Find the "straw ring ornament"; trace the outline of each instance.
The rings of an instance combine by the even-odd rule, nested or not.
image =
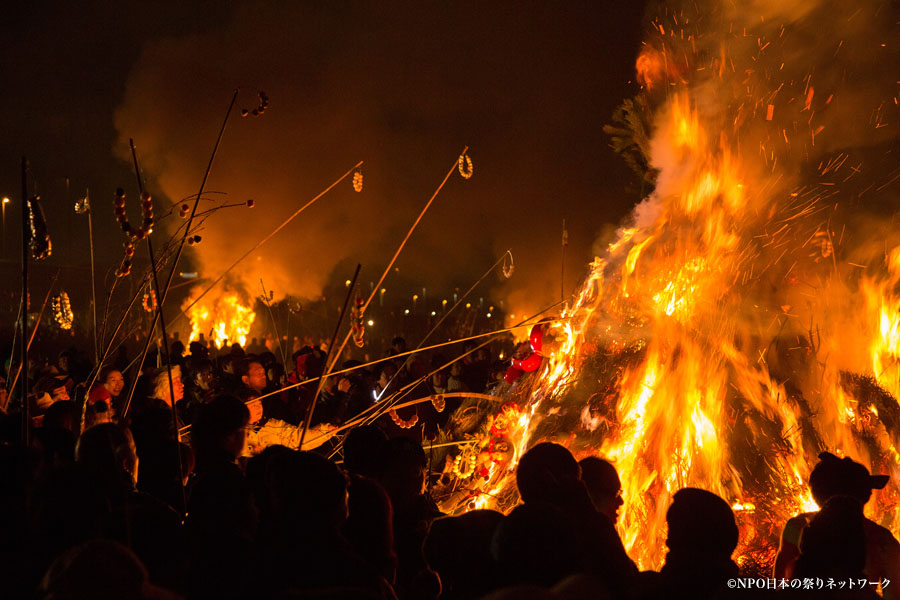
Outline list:
[[[513,256],[510,251],[507,251],[506,255],[508,255],[509,264],[507,264],[507,258],[508,257],[504,256],[502,267],[501,267],[504,278],[509,279],[513,274],[515,270]]]
[[[460,175],[465,179],[470,179],[474,172],[472,159],[465,153],[459,156],[458,163],[458,167]]]

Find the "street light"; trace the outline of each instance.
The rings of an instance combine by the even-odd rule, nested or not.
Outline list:
[[[5,212],[7,205],[10,201],[10,197],[3,197],[2,202],[2,252],[5,256],[5,241],[6,237],[5,220]]]

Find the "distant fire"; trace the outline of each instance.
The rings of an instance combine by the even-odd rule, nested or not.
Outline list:
[[[217,347],[222,347],[226,344],[238,343],[242,346],[246,346],[247,338],[256,315],[252,308],[244,303],[237,292],[230,291],[211,299],[205,297],[187,311],[191,322],[190,341],[198,340],[202,336],[205,340],[214,342]]]

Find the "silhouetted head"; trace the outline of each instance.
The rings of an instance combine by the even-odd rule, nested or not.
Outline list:
[[[133,484],[137,483],[138,469],[138,458],[134,441],[130,429],[113,423],[104,423],[88,428],[78,439],[75,451],[76,462],[97,478],[109,481],[113,481],[124,475],[130,478]]]
[[[344,439],[343,447],[344,453],[344,467],[349,473],[363,475],[369,477],[379,477],[383,472],[387,458],[388,437],[382,430],[372,425],[362,425],[351,430]]]
[[[620,479],[614,466],[606,460],[596,457],[587,457],[578,462],[581,469],[582,479],[593,504],[597,511],[607,516],[614,524],[618,517],[618,510],[623,504],[621,493],[622,489]]]
[[[219,453],[225,453],[235,459],[242,453],[246,439],[247,433],[246,429],[250,419],[250,412],[246,405],[234,396],[224,395],[216,398],[203,406],[192,429],[192,441],[199,464]]]
[[[518,464],[516,471],[517,488],[524,503],[536,501],[555,501],[559,493],[568,489],[581,480],[581,471],[579,465],[569,450],[559,444],[544,442],[534,446],[523,455]]]
[[[399,514],[422,494],[425,488],[425,476],[427,464],[427,458],[421,445],[415,441],[402,437],[390,439],[387,446],[386,463],[379,480],[382,484],[390,497],[395,510]]]
[[[504,517],[501,513],[491,510],[474,510],[458,516],[443,517],[434,521],[425,540],[424,551],[430,567],[439,574],[444,589],[448,596],[457,597],[478,597],[491,590],[496,584],[496,569],[491,552],[491,543],[496,530]]]
[[[831,497],[839,495],[852,497],[864,505],[869,500],[872,489],[881,489],[885,487],[889,479],[887,475],[871,475],[866,467],[854,461],[848,457],[840,458],[829,452],[824,452],[819,455],[819,461],[810,475],[809,483],[813,497],[819,506],[823,506]]]
[[[117,542],[106,540],[92,540],[70,550],[55,560],[44,576],[40,587],[45,597],[62,600],[73,600],[81,598],[91,598],[97,600],[116,600],[124,598],[140,599],[145,597],[148,575],[146,568],[132,551]],[[97,571],[99,565],[102,569],[102,573]]]
[[[738,530],[731,507],[721,498],[711,492],[694,488],[684,488],[675,493],[666,515],[668,530],[667,545],[672,552],[689,553],[730,557],[738,543]]]
[[[309,452],[295,451],[274,456],[269,470],[270,487],[274,512],[281,523],[320,530],[324,529],[336,531],[342,526],[348,515],[347,492],[348,485],[346,477],[335,464],[320,455]]]

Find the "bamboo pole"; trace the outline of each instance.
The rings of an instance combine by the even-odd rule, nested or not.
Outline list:
[[[179,509],[182,517],[186,514],[186,496],[184,486],[184,479],[181,452],[180,439],[175,395],[165,322],[162,313],[163,304],[159,299],[156,303],[156,320],[159,324],[162,337],[162,345],[161,349],[162,357],[165,362],[169,386],[173,429],[175,433],[175,452],[181,490],[181,507],[174,507]],[[147,232],[147,245],[152,277],[152,282],[157,299],[161,298],[157,271],[156,260],[153,250],[150,232]],[[136,154],[136,149],[133,141],[130,137],[129,141],[141,200],[143,202],[144,188]],[[152,338],[153,334],[152,328],[148,333],[148,339]]]
[[[329,364],[329,360],[334,350],[334,346],[336,341],[357,281],[361,266],[362,265],[358,264],[347,293],[333,336],[329,345],[328,353],[325,360],[324,366]],[[323,375],[319,380],[316,392],[310,405],[304,423],[300,439],[300,446],[301,448],[312,419],[315,407],[322,389],[327,378],[327,373],[323,371]]]
[[[28,212],[28,161],[24,155],[21,160],[22,210],[22,304],[23,308],[21,316],[20,328],[22,332],[21,347],[21,365],[20,370],[22,374],[20,395],[23,407],[22,416],[22,440],[25,448],[30,448],[30,409],[28,399],[28,361],[27,330],[28,298],[28,242],[30,237]]]
[[[364,314],[367,308],[380,288],[387,275],[402,251],[408,241],[435,199],[458,166],[459,159],[457,158],[444,178],[418,216],[402,241],[380,278],[378,282],[373,288],[368,298],[360,310],[360,315]],[[341,345],[337,356],[339,357],[350,338],[353,333],[348,331]],[[326,365],[325,376],[333,369],[334,365]],[[468,149],[466,145],[460,155],[464,155]]]
[[[239,90],[235,89],[221,126],[198,192],[182,236],[162,295],[157,294],[157,302],[159,310],[154,314],[153,321],[139,362],[138,371],[142,367],[152,341],[152,332],[156,327],[156,322],[162,312],[175,273],[178,267],[178,263],[184,248],[188,234],[191,230],[191,225],[195,216],[199,202],[201,198],[232,110],[236,101]],[[136,376],[127,398],[125,414],[130,406],[137,384]]]

